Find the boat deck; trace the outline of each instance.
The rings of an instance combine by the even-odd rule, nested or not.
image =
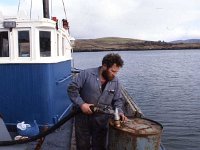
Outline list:
[[[75,143],[74,144],[75,140],[73,136],[72,140],[72,144],[70,145],[68,141],[71,140],[71,137],[68,137],[70,131],[69,128],[70,125],[72,120],[69,121],[59,128],[59,129],[52,133],[46,136],[46,137],[41,147],[41,150],[76,150]],[[32,150],[36,148],[35,147],[37,143],[38,142],[30,142],[32,143],[28,144],[28,150]]]
[[[66,123],[54,132],[51,134],[47,135],[44,141],[41,146],[37,147],[38,142],[37,141],[28,143],[29,144],[23,144],[8,146],[0,146],[0,150],[76,150],[75,141],[74,135],[71,141],[71,137],[66,136],[69,135],[71,131],[69,129],[73,120],[73,118]],[[0,141],[8,141],[12,140],[12,136],[14,138],[16,134],[16,133],[9,133],[2,119],[0,117]],[[73,144],[70,144],[71,143]]]
[[[46,136],[43,143],[41,143],[41,147],[37,147],[36,149],[36,144],[37,146],[38,142],[33,142],[26,144],[26,149],[29,150],[69,150],[76,150],[76,145],[74,133],[74,130],[73,130],[71,131],[71,124],[73,123],[73,119],[71,119],[54,132]],[[136,116],[141,116],[141,111],[136,106],[136,104],[132,104],[133,102],[133,100],[129,97],[128,93],[124,90],[123,97],[124,95],[125,99],[130,99],[129,104],[130,105],[123,105],[126,106],[132,106],[132,108],[128,107],[124,108],[125,112],[127,112],[126,116],[133,116],[138,117]],[[5,149],[4,147],[0,147],[0,150],[19,150],[17,149],[10,149],[9,147],[5,147],[9,149]],[[0,134],[3,134],[1,130],[4,128],[6,129],[5,125],[3,124],[4,126],[1,125],[2,123],[0,123],[1,127],[0,125]],[[165,150],[161,143],[159,150]],[[0,139],[0,141],[7,140],[11,140],[11,138],[7,139]],[[72,138],[67,135],[71,135],[71,133],[73,131]],[[25,146],[23,145],[15,145],[18,146]],[[4,121],[1,119],[0,119],[2,122]],[[132,109],[132,113],[131,111]]]
[[[1,117],[0,118],[0,133],[1,137],[0,135],[0,141],[3,141],[12,140],[12,139],[3,121]],[[12,146],[6,146],[8,147],[4,146],[0,147],[0,150],[25,150],[27,148],[26,145],[14,145]]]

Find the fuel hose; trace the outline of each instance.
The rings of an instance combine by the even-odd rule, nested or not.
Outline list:
[[[40,139],[48,135],[53,132],[60,127],[65,123],[76,115],[81,112],[80,109],[72,109],[70,113],[66,116],[61,119],[60,121],[53,126],[46,130],[47,131],[42,132],[39,134],[35,136],[23,139],[17,140],[1,141],[0,142],[0,146],[7,146],[19,144],[24,144],[35,141],[36,140]]]

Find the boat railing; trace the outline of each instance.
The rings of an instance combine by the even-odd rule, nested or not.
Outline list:
[[[123,110],[126,116],[131,117],[142,117],[143,115],[142,111],[140,109],[134,101],[132,97],[131,97],[123,85],[121,88],[121,90],[123,98]]]

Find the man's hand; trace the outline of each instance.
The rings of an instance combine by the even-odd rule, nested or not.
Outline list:
[[[119,114],[120,116],[121,121],[128,121],[128,118],[122,113]]]
[[[93,106],[95,104],[91,104],[85,103],[80,106],[80,107],[83,113],[89,115],[93,113],[90,108],[90,106]]]

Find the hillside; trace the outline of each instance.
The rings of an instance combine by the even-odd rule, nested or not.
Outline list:
[[[182,40],[170,41],[173,43],[200,43],[200,39],[190,39],[186,40]]]
[[[176,43],[160,41],[147,41],[136,39],[125,38],[111,37],[106,37],[108,38],[89,39],[76,39],[75,44],[74,50],[75,52],[90,51],[112,51],[139,50],[165,50],[170,49],[168,50],[179,49],[200,49],[200,43],[184,43],[180,42]]]

